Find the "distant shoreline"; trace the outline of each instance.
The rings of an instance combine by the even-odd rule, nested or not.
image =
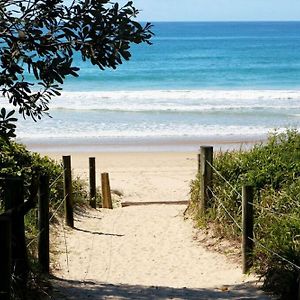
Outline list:
[[[240,136],[236,137],[217,137],[192,137],[142,138],[122,138],[74,139],[66,139],[38,140],[34,141],[24,140],[17,140],[25,145],[32,151],[44,153],[68,153],[107,152],[188,152],[197,152],[200,146],[206,145],[213,146],[216,151],[223,150],[221,151],[231,150],[248,149],[256,143],[260,143],[266,140],[266,137],[261,136],[245,137]]]

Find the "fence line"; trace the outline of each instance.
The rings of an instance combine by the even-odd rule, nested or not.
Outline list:
[[[261,206],[261,205],[253,203],[254,202],[247,202],[254,207],[264,210],[275,215],[291,218],[290,219],[298,220],[298,218],[283,213],[277,212],[269,208]],[[211,167],[219,177],[223,179],[227,185],[229,185],[232,189],[232,191],[235,191],[239,197],[242,197],[242,194],[225,178],[213,165],[208,162],[210,161],[206,161]]]
[[[293,216],[283,213],[277,212],[270,208],[264,207],[260,205],[250,202],[249,203],[249,204],[256,208],[261,209],[269,213],[270,214],[278,215],[279,216],[283,217],[287,217],[291,219],[297,220],[297,221],[300,219]]]
[[[66,195],[61,201],[58,206],[52,214],[50,218],[49,217],[49,221],[50,223],[55,216],[56,216],[58,211],[66,199]]]
[[[52,220],[56,215],[61,206],[64,202],[66,198],[67,197],[64,197],[59,204],[55,210],[52,214],[50,218],[49,217],[49,222],[53,221]],[[28,248],[33,242],[37,240],[41,233],[42,233],[44,229],[43,228],[41,232],[40,230],[39,233],[34,237],[32,239],[26,246]]]
[[[7,244],[2,247],[8,250],[6,256],[0,260],[0,266],[4,271],[1,277],[0,290],[1,298],[9,299],[11,294],[12,285],[12,281],[16,281],[25,286],[28,279],[29,269],[27,266],[28,259],[27,255],[28,249],[38,238],[38,262],[43,273],[49,274],[49,224],[59,211],[63,204],[65,204],[65,216],[67,225],[73,227],[73,196],[72,187],[73,185],[71,163],[71,156],[63,156],[63,160],[64,164],[62,172],[50,183],[47,174],[40,174],[40,177],[32,177],[31,184],[28,188],[29,190],[29,196],[26,201],[22,200],[25,194],[24,189],[24,180],[18,177],[12,178],[3,178],[5,194],[4,203],[4,212],[0,214],[1,239]],[[25,230],[24,226],[21,226],[25,215],[32,209],[39,207],[38,214],[38,234],[33,237],[26,245]],[[57,205],[53,206],[54,210],[49,217],[49,193],[51,188],[60,180],[63,175],[64,198],[58,201]],[[65,226],[62,225],[63,235],[65,246],[67,268],[69,273],[69,261],[67,239],[65,230]],[[106,197],[108,200],[108,208],[112,208],[110,187],[107,179],[106,188]],[[90,172],[90,180],[93,175],[94,177],[93,187],[96,191],[96,169]],[[5,219],[11,229],[12,236],[5,226]],[[17,181],[22,185],[22,188],[17,186],[12,180]],[[11,265],[5,269],[4,265],[5,263]],[[87,178],[89,173],[85,171],[84,174]],[[12,243],[13,238],[18,243]],[[105,174],[108,179],[108,172]],[[10,250],[13,244],[13,251]],[[95,158],[90,158],[90,160],[95,160]],[[24,264],[20,267],[23,260]],[[89,270],[88,268],[86,276]]]
[[[287,259],[279,254],[263,245],[262,243],[255,239],[252,239],[250,238],[253,242],[263,248],[270,253],[276,256],[282,260],[288,263],[294,267],[299,271],[300,271],[300,266],[299,266],[292,262]]]
[[[222,202],[220,198],[216,196],[216,195],[211,189],[211,192],[214,198],[218,200],[219,203],[228,215],[239,229],[242,231],[242,228],[234,218],[229,212],[225,206]]]
[[[265,246],[259,241],[254,238],[247,236],[248,239],[253,240],[251,241],[264,249],[270,253],[276,256],[282,260],[288,263],[295,268],[300,271],[300,266],[297,265],[286,258],[282,256],[274,251]],[[237,227],[242,231],[242,228],[235,219],[226,208],[221,199],[212,191],[211,192],[215,199],[216,198],[224,210],[232,220]]]
[[[63,175],[65,170],[63,170],[53,181],[49,186],[49,189],[51,189],[54,185]]]
[[[9,217],[5,216],[0,219],[0,232],[1,256],[5,259],[0,259],[1,270],[0,275],[0,294],[3,299],[8,300],[10,299],[10,294],[12,278],[10,275],[11,273],[11,269],[12,265],[11,260],[11,224]]]
[[[238,196],[242,198],[242,196],[240,192],[224,177],[209,161],[206,161],[215,172],[229,185],[232,189],[233,190],[238,194]]]
[[[89,203],[92,208],[96,208],[96,197],[97,193],[96,184],[96,161],[95,157],[89,157],[89,196],[90,198]]]
[[[201,191],[202,189],[201,198],[204,192],[205,193],[209,192],[219,203],[222,208],[242,233],[242,247],[243,273],[247,272],[253,264],[253,245],[260,247],[274,256],[293,267],[300,275],[300,266],[291,261],[273,250],[268,248],[254,237],[253,222],[253,206],[275,216],[287,217],[292,220],[298,220],[298,218],[290,215],[275,211],[273,209],[257,204],[253,203],[253,187],[247,186],[243,186],[243,191],[242,195],[213,165],[211,158],[206,159],[202,148],[211,148],[213,147],[201,147],[201,155],[198,154],[198,172],[202,177],[200,177],[201,181]],[[213,172],[219,176],[227,185],[231,187],[231,192],[236,192],[238,196],[242,198],[242,226],[240,225],[226,207],[222,201],[213,191],[213,185],[207,185],[203,184],[203,176],[205,176],[203,172],[203,168],[202,164],[209,166]],[[298,293],[298,298],[300,299],[300,276],[297,281],[299,286]],[[203,200],[200,198],[200,207]],[[290,199],[293,199],[289,196]]]

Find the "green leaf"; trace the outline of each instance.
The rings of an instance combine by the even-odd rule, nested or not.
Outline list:
[[[8,118],[12,116],[15,112],[15,110],[13,110],[9,112],[6,117]]]

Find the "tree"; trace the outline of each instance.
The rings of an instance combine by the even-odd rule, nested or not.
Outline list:
[[[151,44],[150,40],[153,35],[151,31],[152,24],[148,23],[143,26],[134,20],[138,12],[131,1],[120,7],[117,3],[113,4],[108,0],[75,0],[69,5],[65,5],[63,0],[0,0],[0,87],[2,95],[13,105],[24,118],[29,117],[36,121],[44,115],[49,115],[49,102],[53,96],[60,95],[61,86],[67,76],[78,76],[79,69],[73,64],[73,56],[75,52],[79,52],[83,60],[98,66],[102,70],[109,68],[115,69],[124,60],[129,60],[131,56],[130,51],[130,46],[133,42],[137,44],[143,42]],[[7,138],[14,137],[16,126],[15,110],[8,111],[3,107],[0,112],[0,136]]]

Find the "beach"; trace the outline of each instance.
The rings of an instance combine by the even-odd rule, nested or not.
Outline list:
[[[72,167],[74,170],[74,176],[79,176],[87,181],[89,168],[88,170],[89,157],[95,157],[96,161],[97,185],[100,186],[100,174],[105,172],[109,173],[111,185],[111,189],[120,191],[124,196],[122,197],[128,201],[179,201],[188,200],[189,196],[189,182],[195,175],[197,168],[197,154],[189,152],[122,152],[110,153],[104,152],[86,153],[74,152],[72,153],[66,152],[60,153],[44,153],[58,162],[63,155],[71,155],[72,161]],[[163,183],[164,189],[161,188],[161,183]]]
[[[104,153],[108,154],[119,153],[194,153],[198,152],[201,146],[208,145],[214,147],[215,151],[240,150],[246,150],[250,148],[255,144],[266,142],[266,136],[251,136],[246,137],[241,135],[242,136],[222,138],[218,137],[219,136],[207,138],[176,137],[172,138],[168,137],[152,138],[147,137],[126,139],[122,138],[98,139],[79,140],[75,138],[69,139],[60,139],[46,143],[42,140],[35,142],[23,142],[29,150],[47,154],[56,158],[58,158],[57,153],[63,153],[68,154],[72,153],[76,154],[81,153],[86,156],[91,155],[95,155],[95,153]]]
[[[239,249],[229,244],[224,245],[213,237],[219,251],[209,245],[205,233],[195,228],[195,224],[184,215],[189,198],[190,184],[197,172],[197,156],[201,145],[213,146],[215,152],[231,150],[248,149],[255,143],[264,142],[270,132],[282,132],[289,128],[299,128],[300,106],[300,84],[299,51],[294,51],[300,47],[299,22],[155,22],[153,45],[132,46],[132,60],[119,66],[118,71],[108,70],[102,73],[95,67],[83,63],[80,56],[75,56],[74,61],[80,68],[79,77],[67,79],[61,96],[54,98],[49,105],[52,118],[45,118],[36,123],[25,120],[19,122],[17,137],[31,150],[46,154],[58,161],[65,155],[72,155],[73,176],[88,180],[88,157],[96,157],[97,186],[100,187],[100,173],[109,173],[111,187],[120,197],[114,196],[118,203],[113,210],[89,209],[78,211],[75,218],[75,229],[57,228],[53,235],[59,255],[54,258],[53,272],[56,277],[53,281],[57,299],[67,297],[71,299],[242,299],[268,299],[258,288],[255,277],[242,275]],[[122,208],[120,202],[133,204]]]
[[[71,154],[73,174],[87,180],[89,157],[96,157],[97,184],[100,184],[100,173],[108,171],[112,190],[117,190],[122,196],[118,200],[122,202],[145,203],[149,205],[133,205],[126,207],[117,207],[111,210],[97,208],[96,210],[79,210],[75,216],[75,229],[71,230],[64,227],[54,229],[52,238],[58,251],[52,264],[54,280],[55,299],[114,299],[239,299],[250,295],[252,299],[270,299],[257,288],[255,276],[242,275],[239,255],[227,255],[206,249],[201,240],[205,235],[194,228],[194,223],[183,215],[188,205],[177,204],[178,201],[189,200],[189,185],[197,171],[197,152],[119,152],[115,153],[99,152],[70,152],[46,153],[53,158],[60,161],[61,155]],[[150,205],[149,202],[158,202]]]
[[[86,145],[93,146],[92,152],[97,151],[97,145],[105,146],[104,151],[115,151],[115,144],[123,147],[122,151],[143,151],[143,144],[158,144],[147,151],[170,151],[178,145],[180,151],[196,151],[200,142],[211,142],[219,141],[227,143],[243,140],[256,140],[265,139],[268,133],[274,129],[299,128],[300,106],[300,53],[294,50],[300,48],[300,22],[154,22],[153,30],[155,34],[152,45],[135,45],[130,50],[132,54],[131,60],[120,65],[116,71],[108,69],[103,72],[96,67],[82,61],[81,56],[75,53],[74,64],[80,68],[78,78],[67,78],[63,86],[61,96],[52,98],[49,104],[49,112],[52,118],[45,117],[38,122],[19,118],[17,132],[18,139],[27,144],[45,144],[54,151],[61,150],[54,145],[59,144],[72,150],[73,145],[82,146],[82,151],[86,151]],[[166,140],[168,145],[173,144],[171,148],[165,147]]]

